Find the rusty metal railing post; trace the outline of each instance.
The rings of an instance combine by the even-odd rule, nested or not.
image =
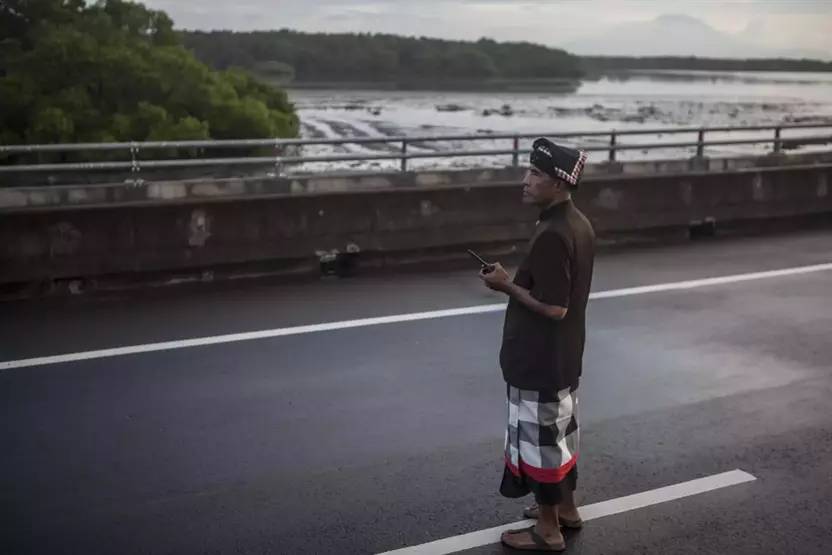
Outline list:
[[[515,135],[513,138],[513,147],[512,162],[512,166],[515,168],[519,167],[519,136]]]
[[[281,147],[280,139],[275,137],[274,150],[274,154],[275,158],[274,165],[274,169],[275,177],[280,176],[282,171],[282,160],[283,150]]]
[[[704,141],[705,129],[700,129],[698,133],[696,158],[704,158],[704,148],[705,146]]]
[[[139,145],[135,142],[130,142],[131,166],[131,172],[130,183],[134,186],[138,186],[141,182],[139,175],[141,168],[139,157]]]
[[[609,154],[609,161],[612,162],[616,161],[616,131],[612,130],[610,134],[610,140],[609,147],[610,145]]]
[[[779,126],[775,128],[775,132],[773,148],[774,153],[779,153],[782,151],[781,130]]]
[[[408,142],[405,138],[402,142],[401,148],[400,171],[403,172],[407,172],[407,148]]]

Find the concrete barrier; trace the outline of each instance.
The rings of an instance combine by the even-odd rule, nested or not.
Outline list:
[[[4,189],[0,193],[0,284],[148,273],[171,274],[209,270],[236,273],[292,269],[314,271],[321,256],[333,252],[360,251],[367,260],[386,257],[461,252],[466,246],[501,245],[508,249],[522,246],[533,230],[536,212],[520,203],[521,169],[371,175],[314,176],[305,178],[258,180],[233,179],[181,182],[156,182],[137,187],[122,184]],[[764,162],[664,162],[662,168],[621,164],[612,169],[603,165],[591,166],[575,199],[602,237],[661,229],[681,229],[710,218],[719,224],[801,216],[832,216],[832,161],[825,155],[771,166],[777,160],[767,156]]]

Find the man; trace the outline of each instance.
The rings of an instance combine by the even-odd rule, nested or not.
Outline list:
[[[505,320],[500,360],[508,396],[508,424],[505,447],[505,468],[500,491],[503,496],[516,498],[533,492],[538,505],[526,508],[526,516],[539,519],[534,527],[503,533],[502,543],[519,550],[563,551],[566,546],[560,527],[578,528],[583,525],[572,495],[576,486],[579,430],[576,393],[581,373],[585,338],[585,312],[590,290],[594,257],[594,232],[588,220],[573,204],[570,193],[577,187],[586,159],[586,153],[559,146],[542,137],[533,143],[529,169],[524,179],[523,201],[540,207],[540,218],[526,255],[513,280],[499,263],[484,268],[479,275],[488,287],[507,294],[509,299]]]

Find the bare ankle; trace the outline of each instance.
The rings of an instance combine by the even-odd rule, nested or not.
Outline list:
[[[565,511],[570,512],[577,511],[577,506],[573,500],[568,500],[558,504],[558,512]]]
[[[549,523],[539,521],[535,526],[535,531],[540,535],[548,539],[556,539],[563,536],[559,527]]]

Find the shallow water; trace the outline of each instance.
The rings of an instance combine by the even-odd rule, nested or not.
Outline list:
[[[366,90],[314,90],[294,89],[289,92],[301,118],[304,138],[338,138],[380,136],[427,136],[457,134],[509,133],[554,135],[569,132],[691,127],[765,125],[784,123],[829,123],[831,128],[783,131],[783,138],[832,134],[832,73],[655,71],[613,75],[582,82],[575,92],[473,92]],[[510,165],[512,156],[476,156],[464,158],[441,158],[408,161],[409,168],[492,166]],[[485,140],[469,141],[443,141],[409,144],[408,152],[511,148],[511,140]],[[383,143],[368,145],[316,146],[304,148],[306,155],[397,152],[401,144]],[[620,151],[616,156],[619,160],[688,157],[696,153],[694,148]],[[635,144],[695,141],[696,134],[660,134],[619,137],[618,143]],[[398,168],[398,160],[307,165],[302,169],[375,169]],[[719,146],[706,148],[706,156],[726,156],[771,151],[772,144]],[[773,136],[771,132],[709,133],[705,139],[738,139]],[[576,146],[596,146],[608,143],[607,137],[564,140]],[[606,160],[607,152],[593,152],[590,160]],[[802,151],[830,148],[830,144],[800,147]],[[521,147],[528,147],[530,141],[521,141]]]

